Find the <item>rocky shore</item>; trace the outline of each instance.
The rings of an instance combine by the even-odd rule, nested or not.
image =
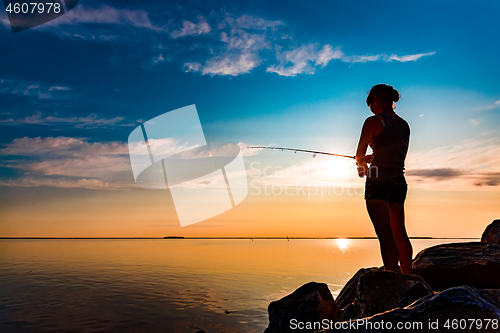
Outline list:
[[[423,250],[417,254],[413,262],[413,274],[409,275],[383,270],[379,268],[362,268],[349,280],[335,300],[325,283],[310,282],[300,287],[291,294],[271,303],[268,308],[269,316],[269,326],[263,333],[305,332],[309,333],[344,332],[381,332],[386,331],[423,332],[500,332],[500,220],[495,220],[485,229],[480,242],[469,242],[437,245]]]

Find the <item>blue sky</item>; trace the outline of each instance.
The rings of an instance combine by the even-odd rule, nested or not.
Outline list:
[[[412,138],[409,156],[414,174],[431,181],[447,178],[484,185],[496,189],[500,181],[497,159],[493,156],[499,145],[500,105],[498,23],[500,3],[492,1],[272,1],[239,2],[235,1],[82,1],[72,11],[56,20],[32,29],[12,34],[6,13],[0,14],[0,138],[1,149],[0,189],[6,193],[14,187],[99,188],[115,189],[129,186],[132,179],[126,153],[126,141],[129,134],[138,124],[165,112],[196,103],[207,140],[247,144],[278,145],[353,154],[363,120],[370,114],[364,100],[371,86],[381,82],[394,85],[403,95],[395,110],[411,124]],[[262,153],[247,158],[271,161],[284,157]],[[459,151],[465,154],[457,162]],[[300,161],[294,156],[289,163]]]

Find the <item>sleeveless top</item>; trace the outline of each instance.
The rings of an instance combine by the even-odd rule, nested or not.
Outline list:
[[[378,135],[373,138],[369,144],[373,151],[373,160],[368,173],[368,178],[382,180],[389,179],[400,176],[404,174],[404,164],[409,144],[410,130],[408,123],[403,118],[396,118],[384,112],[378,114],[385,125],[383,129]]]

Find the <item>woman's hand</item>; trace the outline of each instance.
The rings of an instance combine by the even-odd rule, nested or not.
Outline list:
[[[358,176],[361,178],[365,177],[367,173],[368,169],[368,167],[366,163],[361,163],[363,164],[356,163],[357,165]]]
[[[366,155],[365,158],[365,163],[371,164],[373,159],[373,155]]]

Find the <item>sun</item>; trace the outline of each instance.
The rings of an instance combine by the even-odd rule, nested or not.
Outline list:
[[[334,242],[335,245],[340,251],[344,252],[349,249],[350,244],[350,240],[348,239],[335,239]]]

